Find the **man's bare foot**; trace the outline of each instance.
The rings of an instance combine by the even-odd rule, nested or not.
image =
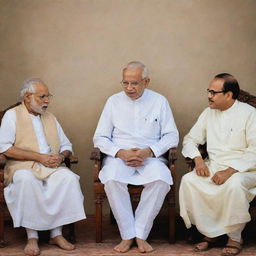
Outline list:
[[[61,235],[54,237],[49,240],[49,244],[53,245],[57,245],[58,246],[62,249],[67,250],[71,250],[75,249],[75,246],[67,241],[62,235]]]
[[[221,255],[224,256],[231,256],[236,255],[240,253],[242,249],[242,242],[240,243],[236,241],[232,240],[231,241],[230,237],[226,245],[223,249]]]
[[[154,251],[153,247],[145,240],[138,238],[136,238],[136,244],[137,242],[139,252],[144,253],[148,253]]]
[[[130,250],[130,248],[133,242],[133,239],[128,239],[130,240],[122,240],[118,245],[114,247],[114,250],[121,253],[124,253]]]
[[[40,254],[40,251],[38,245],[38,239],[34,238],[29,238],[31,239],[28,239],[27,243],[24,249],[25,256],[26,255],[31,256],[35,256]]]
[[[204,237],[201,242],[200,242],[195,246],[194,250],[195,252],[199,252],[206,251],[215,246],[217,239],[215,238]]]

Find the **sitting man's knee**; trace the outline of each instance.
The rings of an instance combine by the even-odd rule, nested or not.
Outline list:
[[[109,180],[104,184],[104,188],[106,192],[108,189],[112,189],[117,187],[121,187],[122,185],[122,188],[124,183],[122,183],[118,181],[113,180]]]
[[[166,182],[161,180],[157,180],[157,181],[152,182],[152,186],[153,184],[156,188],[163,189],[164,191],[164,189],[168,191],[170,190],[170,185]]]
[[[35,177],[33,173],[31,172],[33,171],[23,169],[22,170],[18,170],[14,173],[13,180],[14,184],[16,182],[31,182],[34,178],[35,180]]]
[[[59,173],[57,174],[60,179],[67,181],[73,182],[77,182],[78,180],[77,175],[70,170],[68,169],[64,169],[57,172]]]
[[[243,180],[240,174],[241,173],[238,173],[234,174],[228,179],[227,184],[228,188],[232,190],[238,190],[238,189],[243,187]]]

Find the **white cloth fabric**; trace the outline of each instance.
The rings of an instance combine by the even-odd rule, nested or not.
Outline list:
[[[200,155],[197,148],[199,144],[203,144],[207,141],[207,149],[209,156],[209,160],[205,160],[211,174],[210,177],[203,177],[199,176],[193,171],[183,176],[180,187],[180,214],[188,228],[194,223],[200,232],[209,237],[214,237],[232,232],[240,228],[240,226],[250,220],[250,214],[248,213],[249,203],[254,197],[256,193],[255,187],[256,181],[256,110],[247,104],[236,101],[229,109],[223,111],[207,108],[200,116],[198,120],[184,139],[182,152],[185,157],[193,158]],[[218,171],[227,169],[229,167],[233,168],[239,172],[234,174],[223,184],[219,185],[214,184],[211,178]]]
[[[27,239],[29,239],[33,238],[37,239],[39,238],[38,233],[37,231],[32,229],[27,228],[25,229],[27,234]],[[58,227],[57,227],[51,230],[50,231],[50,238],[54,238],[54,237],[62,235],[62,226]]]
[[[30,229],[39,230],[50,230],[57,227],[80,220],[85,218],[83,203],[83,196],[80,187],[79,180],[79,176],[66,169],[62,169],[54,173],[46,179],[42,181],[37,179],[30,170],[17,170],[14,175],[13,180],[4,190],[4,194],[7,205],[13,219],[14,227],[22,226]],[[15,139],[16,125],[16,113],[13,109],[6,112],[0,128],[0,153],[4,152],[10,148],[14,143]],[[40,153],[49,153],[50,149],[45,138],[40,117],[38,116],[30,115],[34,128],[37,137]],[[72,146],[56,119],[57,128],[60,140],[60,152],[67,150],[72,151]]]
[[[33,239],[31,238],[39,239],[38,232],[37,231],[32,229],[27,228],[25,229],[27,234],[27,239]]]
[[[15,140],[16,128],[16,113],[14,109],[9,109],[5,114],[2,120],[1,126],[0,129],[0,153],[2,153],[6,151],[11,147],[12,147]],[[49,153],[50,151],[49,145],[47,143],[44,133],[41,120],[39,115],[37,116],[30,114],[29,114],[33,124],[38,142],[40,153]],[[72,145],[66,136],[57,120],[56,121],[56,125],[58,133],[60,140],[60,152],[62,152],[66,150],[72,151]]]
[[[62,235],[62,226],[60,226],[55,228],[51,230],[50,231],[50,238],[52,238]]]
[[[241,235],[244,228],[246,224],[244,223],[242,224],[238,224],[238,228],[236,230],[229,233],[227,233],[227,235],[229,238],[230,239],[239,243],[242,243],[242,237]]]
[[[135,216],[134,216],[130,199],[130,196],[127,188],[127,184],[115,181],[108,181],[105,185],[105,190],[112,210],[118,225],[120,232],[122,240],[127,240],[136,237],[141,239],[146,240],[152,227],[154,219],[160,210],[166,195],[170,189],[170,186],[166,183],[162,181],[156,181],[151,183],[145,184],[141,196],[140,201],[135,212]]]
[[[109,98],[101,115],[94,137],[94,143],[95,147],[99,147],[102,152],[108,155],[105,159],[104,166],[100,173],[100,179],[103,184],[110,180],[114,180],[126,183],[135,184],[145,184],[157,180],[162,180],[172,185],[172,179],[169,169],[163,164],[165,160],[161,157],[169,148],[177,146],[178,142],[178,133],[168,101],[161,95],[145,88],[143,95],[139,98],[135,100],[130,99],[124,92],[117,93]],[[144,166],[138,168],[126,166],[121,159],[116,161],[115,156],[120,149],[128,149],[133,147],[144,148],[150,147],[156,158],[149,158],[144,162]]]

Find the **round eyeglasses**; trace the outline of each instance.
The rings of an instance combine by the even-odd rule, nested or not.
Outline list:
[[[132,87],[136,87],[145,79],[143,79],[139,81],[134,81],[128,82],[130,81],[125,81],[125,80],[120,82],[120,84],[124,87],[128,87],[130,85]]]

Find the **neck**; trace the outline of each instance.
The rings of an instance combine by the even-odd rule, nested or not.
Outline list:
[[[233,98],[231,101],[227,103],[227,105],[223,107],[224,108],[220,110],[223,111],[224,111],[228,109],[233,106],[233,105],[235,102],[235,101]]]

